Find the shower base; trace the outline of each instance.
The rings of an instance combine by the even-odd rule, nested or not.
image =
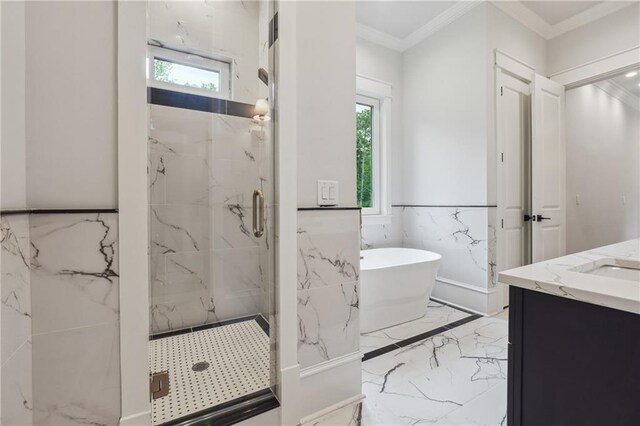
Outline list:
[[[261,315],[221,325],[195,327],[189,330],[155,335],[150,342],[150,364],[152,373],[169,371],[169,394],[152,401],[152,425],[172,424],[179,419],[214,410],[216,406],[222,406],[229,402],[269,388],[269,347],[268,324]]]

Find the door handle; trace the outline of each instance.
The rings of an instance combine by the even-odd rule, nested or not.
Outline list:
[[[261,190],[255,189],[253,195],[253,232],[255,237],[261,237],[264,233],[264,196]]]
[[[523,220],[524,218],[524,222],[529,222],[527,221],[535,220],[535,218],[534,217],[527,214],[525,214]]]
[[[544,217],[543,216],[538,214],[535,219],[536,221],[540,222],[544,220],[549,220],[552,218]]]

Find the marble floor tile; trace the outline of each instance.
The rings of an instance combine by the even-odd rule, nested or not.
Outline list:
[[[361,334],[360,345],[362,352],[366,353],[376,349],[396,343],[408,338],[430,331],[470,316],[471,314],[454,308],[432,300],[430,299],[426,315],[418,319],[381,330],[368,333]]]
[[[507,383],[505,381],[493,387],[489,390],[458,409],[452,412],[445,417],[439,420],[439,424],[446,425],[498,425],[502,426],[507,424],[506,418],[507,410]]]
[[[480,318],[424,340],[362,362],[363,392],[366,396],[362,411],[362,425],[413,425],[422,424],[445,425],[502,425],[506,413],[507,341],[508,330],[506,316],[502,315]]]

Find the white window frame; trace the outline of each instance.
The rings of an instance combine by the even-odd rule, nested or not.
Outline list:
[[[198,54],[181,51],[157,46],[148,45],[148,71],[147,76],[149,86],[157,88],[210,97],[225,99],[231,99],[231,61],[226,58],[219,59],[202,56]],[[188,86],[160,81],[155,79],[154,70],[154,59],[162,60],[182,65],[219,73],[219,80],[220,86],[218,92]]]
[[[389,175],[389,152],[391,105],[391,84],[360,75],[356,75],[356,103],[373,106],[372,153],[372,173],[373,191],[372,195],[373,207],[362,209],[363,225],[379,225],[391,223],[391,213]]]

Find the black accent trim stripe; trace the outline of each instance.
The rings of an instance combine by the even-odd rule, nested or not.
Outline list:
[[[235,116],[245,118],[253,118],[254,105],[218,98],[204,96],[181,92],[152,87],[148,87],[148,103],[158,105],[179,108],[212,113]]]
[[[429,338],[453,329],[482,317],[482,315],[473,313],[469,316],[445,325],[437,328],[402,340],[397,342],[371,351],[364,354],[362,358],[363,362],[380,356],[393,351]],[[437,302],[458,310],[469,313],[469,311],[464,310],[439,301]]]
[[[254,319],[263,330],[268,337],[270,335],[269,326],[269,322],[260,314],[261,315],[257,315]]]
[[[0,216],[27,214],[89,214],[112,213],[119,213],[118,209],[24,209],[22,210],[6,210],[0,211]]]
[[[231,425],[258,415],[276,408],[280,405],[272,390],[267,388],[262,390],[189,415],[169,422],[163,423],[162,426],[226,426]]]
[[[340,210],[361,210],[361,207],[353,206],[329,206],[323,207],[318,206],[314,207],[298,207],[297,211],[322,211],[327,210],[331,211]]]
[[[467,208],[488,208],[497,207],[497,205],[439,205],[417,204],[395,204],[391,207],[420,207],[443,208],[450,208],[454,207]]]
[[[269,48],[273,47],[272,46],[278,38],[278,13],[276,12],[274,16],[271,20],[269,24]]]
[[[207,324],[175,330],[153,334],[149,336],[149,340],[155,340],[193,332],[214,328],[236,323],[255,320],[268,336],[269,334],[269,323],[263,318],[261,314],[253,315]]]

